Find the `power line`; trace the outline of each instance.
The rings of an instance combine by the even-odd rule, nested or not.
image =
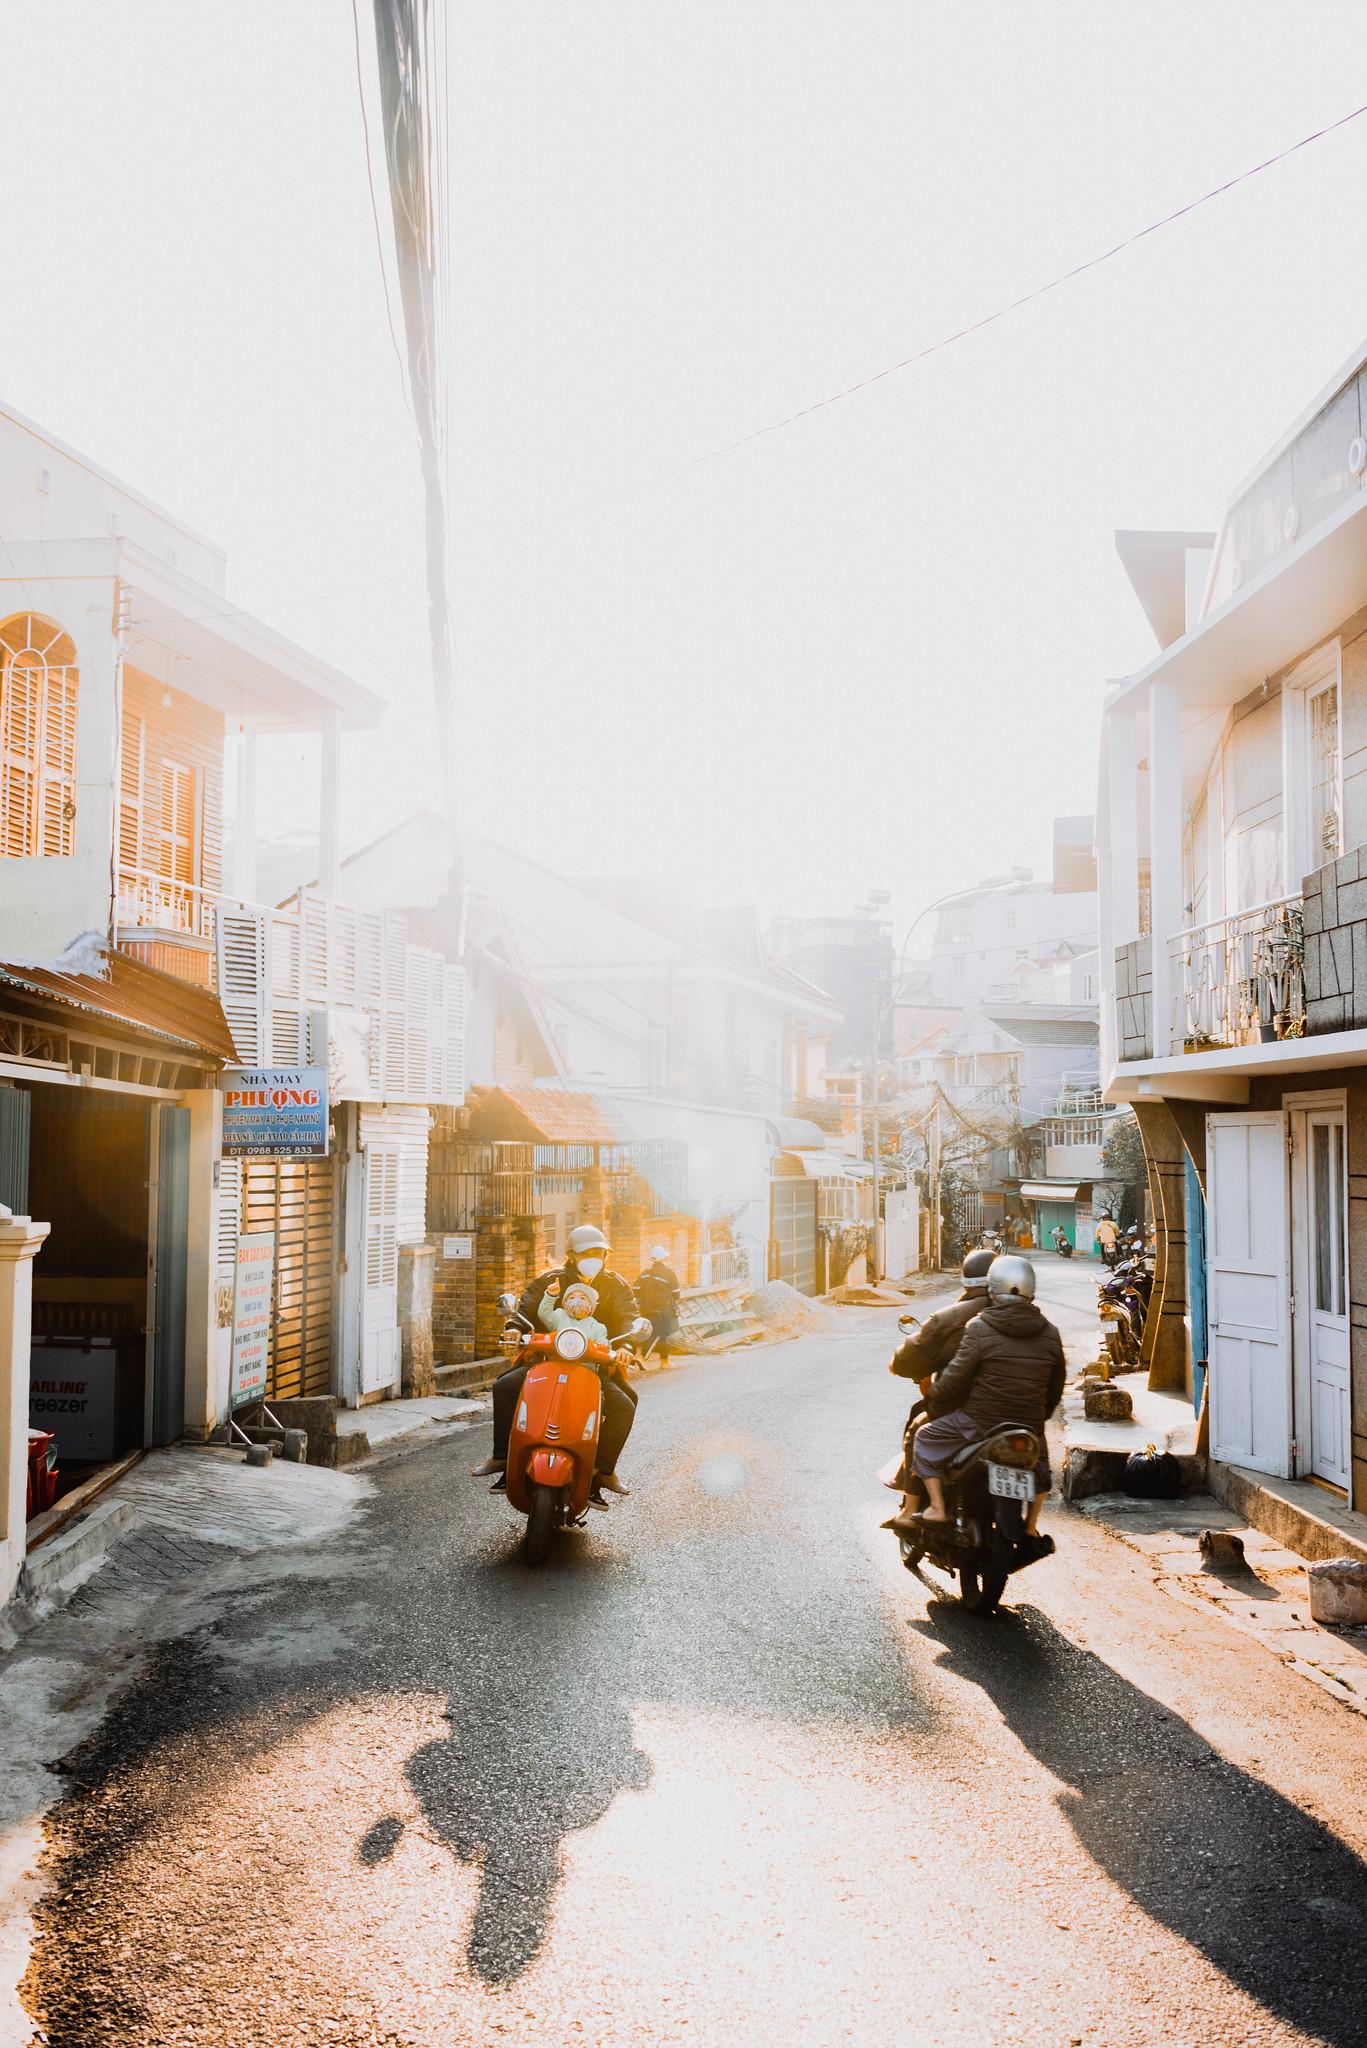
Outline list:
[[[945,350],[1094,269],[1268,169],[1360,118],[1367,110],[1366,103],[1121,240],[1105,250],[940,339],[834,393],[681,466],[684,470],[706,464],[827,408]]]

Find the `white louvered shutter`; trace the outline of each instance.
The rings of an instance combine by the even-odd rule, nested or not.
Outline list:
[[[46,671],[42,740],[39,769],[40,783],[39,851],[46,856],[64,856],[73,853],[76,803],[76,748],[77,688],[75,668],[62,667]]]
[[[224,909],[217,913],[217,983],[219,998],[241,1063],[249,1066],[270,1065],[265,1030],[266,912]]]

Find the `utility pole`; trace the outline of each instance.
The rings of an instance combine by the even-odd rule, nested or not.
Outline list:
[[[939,1271],[942,1254],[942,1225],[940,1191],[941,1162],[940,1098],[937,1086],[930,1132],[928,1174],[931,1214],[930,1244],[932,1269]]]
[[[882,993],[879,987],[874,994],[874,1027],[872,1073],[871,1108],[874,1201],[873,1206],[873,1233],[870,1258],[868,1262],[870,1281],[875,1284],[882,1278],[879,1239],[881,1215],[881,1142],[879,1057],[882,1017]]]

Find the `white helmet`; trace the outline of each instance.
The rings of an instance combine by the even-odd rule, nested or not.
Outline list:
[[[650,1248],[650,1254],[652,1261],[666,1262],[668,1257],[668,1248],[660,1243]]]
[[[1036,1273],[1032,1264],[1027,1258],[1017,1255],[1004,1255],[994,1260],[987,1273],[987,1289],[990,1300],[999,1305],[1014,1297],[1033,1302],[1036,1290]]]
[[[597,1251],[605,1253],[609,1250],[608,1240],[597,1226],[581,1225],[570,1232],[567,1241],[567,1252],[577,1258],[581,1254]]]

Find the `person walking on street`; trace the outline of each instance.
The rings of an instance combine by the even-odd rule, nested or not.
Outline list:
[[[681,1284],[677,1274],[668,1262],[667,1248],[661,1244],[651,1248],[651,1262],[640,1275],[636,1291],[640,1312],[652,1323],[653,1337],[651,1348],[663,1363],[667,1363],[670,1350],[680,1326],[678,1311]]]

